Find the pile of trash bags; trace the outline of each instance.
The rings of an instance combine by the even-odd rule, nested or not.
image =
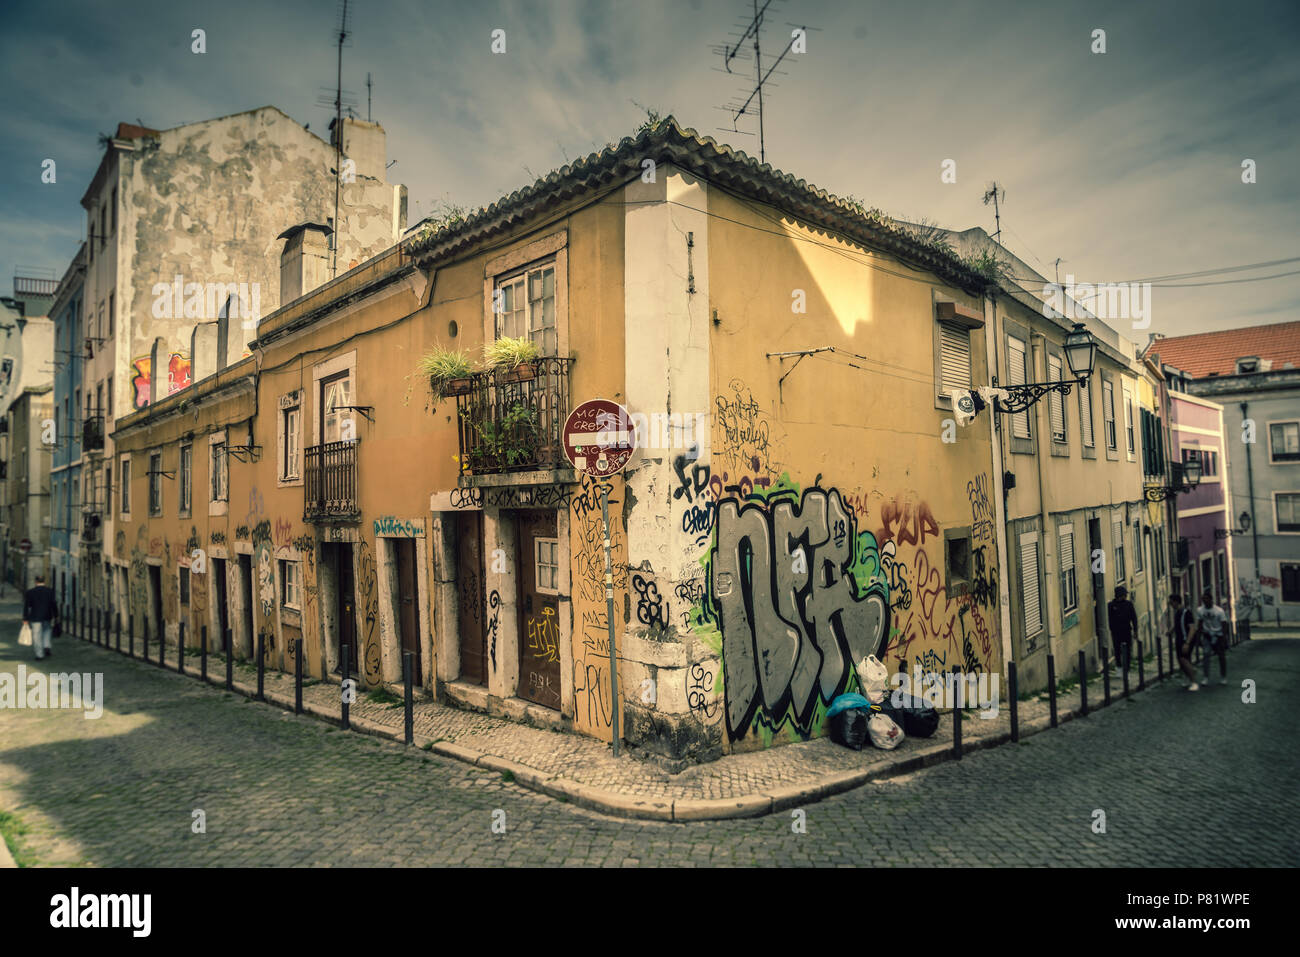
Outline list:
[[[936,732],[939,722],[938,712],[912,695],[892,694],[888,691],[888,671],[875,656],[866,656],[856,667],[859,683],[865,694],[846,693],[836,697],[828,710],[831,737],[834,742],[859,751],[869,742],[875,747],[885,750],[894,750],[907,736],[930,737]]]

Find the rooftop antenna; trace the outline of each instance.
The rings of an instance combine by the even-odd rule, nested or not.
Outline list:
[[[372,84],[371,73],[367,72],[366,84],[367,88],[367,122],[373,122],[372,117]]]
[[[993,237],[995,242],[1000,244],[1000,211],[999,202],[1005,200],[1005,191],[994,180],[986,190],[983,196],[983,204],[987,206],[992,202],[995,210],[995,233]]]
[[[342,138],[343,131],[342,124],[343,110],[346,105],[351,113],[350,97],[342,87],[342,65],[343,51],[349,36],[350,19],[349,0],[340,0],[336,30],[337,54],[336,82],[332,104],[334,110],[333,135],[335,150],[335,186],[334,213],[330,238],[332,252],[331,261],[331,277],[337,277],[337,266],[340,228],[339,217],[341,182]]]
[[[736,76],[733,64],[746,58],[750,54],[745,45],[751,43],[754,62],[754,86],[742,100],[738,97],[720,108],[731,115],[732,128],[718,128],[728,132],[754,135],[746,131],[739,130],[737,124],[741,117],[751,114],[751,105],[756,107],[760,153],[760,162],[765,162],[765,88],[777,86],[771,79],[774,73],[786,74],[776,69],[791,52],[802,53],[806,48],[807,34],[811,28],[804,24],[788,23],[791,28],[789,39],[782,51],[764,72],[761,45],[761,33],[767,18],[773,14],[773,7],[782,0],[761,0],[751,0],[752,12],[747,23],[743,20],[736,24],[737,28],[744,27],[738,34],[733,31],[734,42],[712,48],[722,56],[722,72]]]

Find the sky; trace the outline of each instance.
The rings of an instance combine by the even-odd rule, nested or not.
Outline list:
[[[784,48],[794,28],[807,25],[807,50],[786,56],[763,100],[766,162],[837,195],[851,195],[900,219],[995,231],[993,209],[981,200],[992,181],[1006,191],[1000,206],[1003,243],[1040,273],[1081,282],[1117,282],[1206,273],[1152,284],[1148,331],[1117,330],[1142,345],[1148,332],[1177,335],[1300,319],[1300,57],[1294,53],[1300,3],[1133,3],[779,0],[766,9],[761,37],[765,63]],[[387,129],[391,180],[408,185],[412,223],[449,202],[476,209],[567,163],[634,132],[649,108],[757,157],[756,123],[722,108],[752,88],[753,55],[725,70],[720,52],[753,16],[752,0],[422,0],[356,0],[343,61],[343,84],[365,119],[368,72],[373,82],[371,116]],[[0,293],[14,274],[60,277],[87,230],[79,200],[103,155],[96,139],[123,121],[163,129],[272,104],[326,136],[336,72],[338,6],[331,1],[103,3],[0,2]],[[57,160],[57,182],[40,181],[45,158]],[[206,33],[206,53],[190,50],[195,28]],[[505,30],[505,53],[492,53],[492,31]],[[1243,183],[1242,162],[1255,161],[1255,183]],[[1233,272],[1206,272],[1289,259],[1294,261]],[[953,160],[956,182],[941,181],[944,160]],[[1094,52],[1096,30],[1105,30],[1105,53]]]

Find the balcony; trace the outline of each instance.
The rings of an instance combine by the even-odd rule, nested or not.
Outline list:
[[[482,475],[569,467],[563,449],[562,430],[569,412],[569,358],[544,357],[510,371],[496,370],[472,374],[470,389],[457,397],[460,461],[463,474]]]
[[[100,531],[102,523],[100,514],[96,511],[82,512],[81,543],[92,544],[100,541]]]
[[[1190,565],[1189,540],[1184,537],[1176,540],[1170,543],[1171,554],[1170,559],[1172,569],[1181,569],[1186,568]]]
[[[313,522],[356,519],[360,514],[358,495],[357,452],[359,441],[354,439],[322,444],[305,448],[304,503],[304,521]]]
[[[102,416],[92,416],[86,418],[83,422],[82,449],[87,452],[96,451],[102,451],[104,447],[104,421]]]

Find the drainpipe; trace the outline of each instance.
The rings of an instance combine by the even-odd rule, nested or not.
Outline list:
[[[1251,519],[1251,529],[1254,575],[1258,585],[1260,577],[1257,531],[1258,526],[1254,514],[1254,506],[1253,471],[1251,453],[1251,443],[1243,443],[1247,447],[1245,452],[1248,478],[1248,490],[1249,512]],[[1240,404],[1243,421],[1247,418],[1248,410],[1248,402],[1243,400]],[[1263,622],[1263,608],[1262,602],[1257,605],[1258,621]],[[1229,526],[1234,524],[1232,516],[1229,512]]]
[[[1008,687],[1006,680],[1009,663],[1014,660],[1010,610],[1007,542],[1006,495],[1003,478],[1004,470],[1004,454],[998,413],[990,405],[989,413],[993,474],[993,499],[995,511],[995,532],[997,551],[1000,621],[1003,661],[1003,687]],[[996,292],[988,292],[984,298],[986,354],[987,368],[992,382],[999,382],[997,359],[998,331],[996,317]]]
[[[1050,408],[1051,394],[1047,394],[1036,406],[1035,423],[1037,434],[1035,438],[1035,461],[1040,513],[1040,525],[1043,543],[1041,564],[1044,569],[1052,567],[1048,559],[1048,549],[1052,538],[1049,534],[1048,515],[1043,474],[1044,445],[1042,440],[1045,435],[1048,439],[1047,452],[1050,456]],[[1040,606],[1043,610],[1048,638],[1048,654],[1056,657],[1059,631],[1057,609],[1050,607],[1051,588],[1042,589],[1040,580],[1040,591],[1044,592]],[[1047,381],[1046,337],[1040,333],[1031,332],[1031,342],[1036,340],[1038,351],[1042,359],[1042,377],[1040,378],[1035,364],[1030,381]],[[1044,428],[1044,418],[1048,424]],[[1059,571],[1059,554],[1057,565]]]

